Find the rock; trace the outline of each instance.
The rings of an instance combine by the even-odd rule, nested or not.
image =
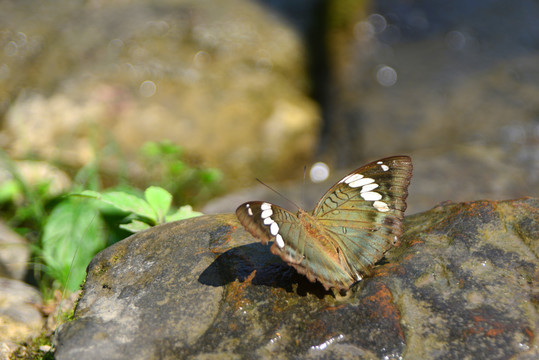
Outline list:
[[[386,261],[377,264],[373,276],[356,285],[345,297],[336,298],[317,283],[311,283],[269,252],[269,248],[253,241],[231,214],[200,217],[163,225],[132,236],[100,252],[89,265],[87,279],[73,320],[60,328],[55,341],[57,359],[192,358],[317,358],[481,358],[488,354],[489,359],[530,359],[539,357],[538,331],[539,281],[538,261],[539,247],[539,199],[525,198],[518,200],[451,203],[405,218],[402,245],[386,253]]]
[[[257,3],[246,0],[229,0],[216,3],[185,0],[173,2],[162,0],[90,3],[61,2],[65,7],[45,2],[38,11],[24,4],[0,4],[0,16],[8,18],[2,41],[8,52],[0,67],[0,80],[5,76],[6,90],[0,93],[0,113],[5,118],[0,135],[0,143],[14,157],[32,156],[78,169],[98,157],[105,173],[117,177],[119,164],[129,163],[129,175],[143,183],[152,175],[147,167],[137,161],[141,145],[148,141],[168,140],[184,148],[194,162],[219,168],[226,174],[225,181],[235,184],[238,177],[252,183],[252,172],[267,175],[287,174],[292,169],[302,172],[295,164],[307,161],[314,149],[319,121],[318,107],[308,96],[304,50],[299,37],[290,26]],[[2,112],[9,99],[10,106]]]
[[[22,280],[26,274],[30,257],[30,248],[27,240],[14,232],[2,222],[0,222],[0,277]]]
[[[38,308],[43,305],[41,295],[38,290],[18,280],[8,279],[0,277],[0,355],[5,354],[9,354],[17,348],[19,343],[39,335],[44,324],[44,319]]]

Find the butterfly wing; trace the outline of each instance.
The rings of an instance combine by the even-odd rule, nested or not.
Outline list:
[[[257,201],[245,203],[238,207],[235,213],[246,230],[266,244],[270,241],[274,241],[270,250],[312,281],[319,280],[326,289],[333,287],[346,290],[354,283],[360,280],[391,246],[396,244],[401,233],[401,224],[406,205],[405,201],[412,171],[411,159],[406,156],[396,156],[379,160],[368,164],[347,175],[327,191],[317,204],[311,215],[300,209],[297,215],[270,203]]]
[[[291,237],[299,237],[301,232],[298,228],[299,224],[298,218],[292,213],[278,206],[266,202],[258,201],[254,201],[241,204],[236,211],[236,215],[242,224],[249,233],[255,237],[260,239],[264,245],[270,241],[274,241],[282,245],[284,240],[283,235],[288,238]]]
[[[340,248],[345,262],[342,266],[349,269],[354,277],[359,278],[368,273],[373,264],[382,258],[384,253],[393,246],[398,244],[398,239],[402,232],[402,221],[406,207],[405,200],[408,194],[407,190],[412,174],[412,162],[408,156],[394,156],[372,162],[350,173],[328,190],[320,200],[313,211],[314,216],[319,224],[323,226]]]
[[[290,265],[313,282],[318,279],[328,290],[331,284],[343,289],[345,283],[350,283],[350,274],[343,269],[333,255],[339,252],[332,244],[325,244],[315,239],[308,226],[294,214],[278,206],[266,202],[254,201],[241,204],[236,211],[237,217],[248,232],[255,237],[260,239],[264,245],[273,240],[271,248],[272,253],[279,256]],[[306,214],[303,210],[299,210],[301,214]]]

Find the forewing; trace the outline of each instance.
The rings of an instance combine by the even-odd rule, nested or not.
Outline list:
[[[268,202],[255,201],[245,203],[239,206],[236,211],[237,217],[248,232],[261,240],[264,245],[273,240],[271,252],[281,257],[283,261],[294,267],[299,273],[303,274],[311,281],[319,280],[326,288],[335,287],[340,289],[345,288],[357,280],[351,277],[351,273],[341,266],[341,261],[338,261],[339,251],[338,246],[333,242],[328,243],[313,238],[306,225],[306,220],[300,221],[296,215]],[[299,211],[305,214],[304,210]]]
[[[267,244],[270,241],[274,241],[275,245],[280,249],[287,249],[284,253],[287,257],[284,261],[299,261],[303,255],[298,253],[297,248],[304,248],[305,241],[303,236],[303,230],[296,215],[278,206],[266,202],[258,201],[243,203],[237,208],[236,213],[239,220],[247,231],[256,238],[260,239],[263,244]],[[289,243],[289,247],[284,245]]]
[[[411,159],[407,156],[394,156],[372,162],[348,174],[324,194],[313,211],[316,221],[325,228],[329,235],[341,248],[348,266],[355,277],[368,273],[370,267],[381,258],[388,249],[397,244],[402,231],[402,221],[406,207],[405,200],[408,194],[407,190],[412,174],[412,166]]]

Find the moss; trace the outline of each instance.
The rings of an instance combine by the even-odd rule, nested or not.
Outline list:
[[[106,273],[110,266],[107,264],[99,264],[93,268],[91,272],[92,276],[96,276],[97,277],[102,275]]]
[[[21,343],[19,347],[10,355],[9,360],[37,360],[35,359],[51,360],[55,358],[50,350],[46,351],[40,350],[40,346],[51,346],[53,333],[50,331],[44,331],[38,336],[29,340],[29,341]]]

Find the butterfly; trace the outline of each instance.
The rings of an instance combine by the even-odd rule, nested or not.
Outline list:
[[[330,188],[320,199],[311,213],[299,208],[296,214],[268,202],[258,201],[247,202],[239,206],[236,211],[237,218],[249,233],[260,240],[264,245],[273,240],[270,251],[305,276],[312,282],[319,281],[327,291],[334,288],[340,291],[346,291],[354,284],[370,274],[375,263],[381,259],[386,251],[399,244],[399,237],[402,233],[402,221],[406,207],[407,190],[412,174],[412,162],[409,156],[393,156],[374,161],[351,172]]]

